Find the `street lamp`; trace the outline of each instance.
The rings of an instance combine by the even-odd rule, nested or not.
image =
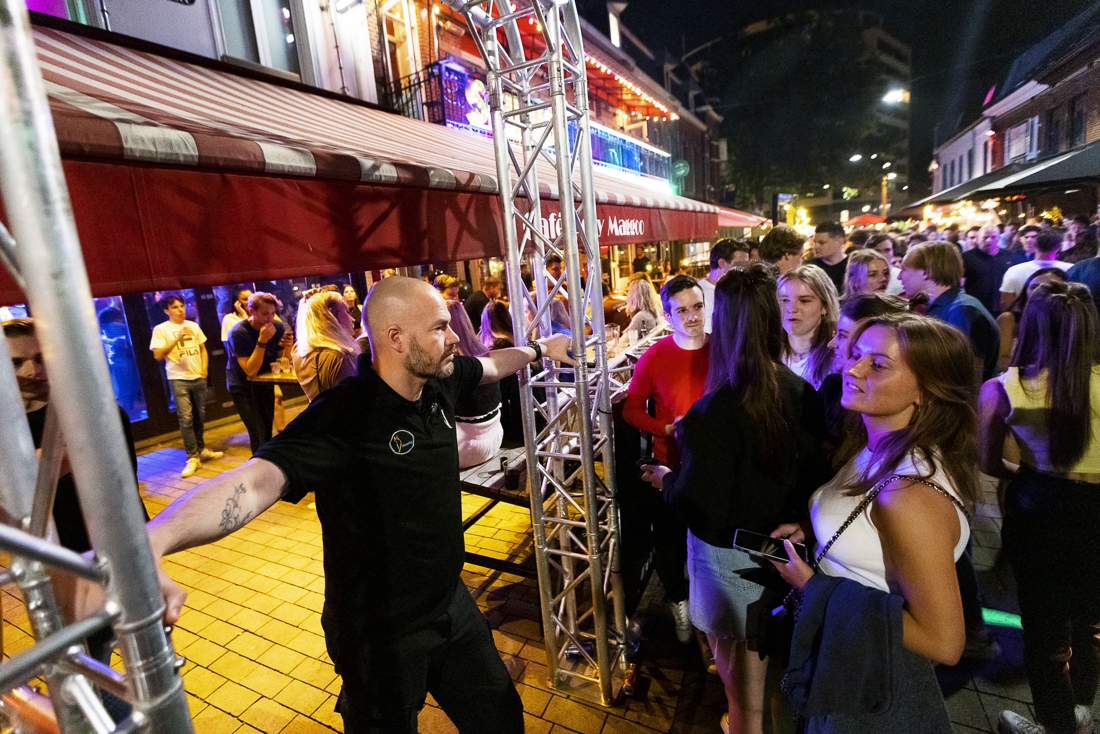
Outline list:
[[[910,92],[907,90],[899,88],[895,88],[888,91],[882,98],[882,102],[886,104],[891,104],[908,103],[910,100]]]
[[[862,155],[857,153],[857,154],[852,155],[849,160],[852,162],[857,162],[861,160],[862,160]]]

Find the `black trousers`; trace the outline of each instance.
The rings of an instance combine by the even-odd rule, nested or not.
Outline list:
[[[274,415],[275,398],[273,385],[250,383],[246,386],[230,388],[230,393],[238,413],[248,432],[251,451],[254,453],[271,438]]]
[[[1100,486],[1043,475],[1023,469],[1007,488],[1002,534],[1004,549],[1016,578],[1023,631],[1025,668],[1034,701],[1037,721],[1051,734],[1070,734],[1075,731],[1074,705],[1093,705],[1100,674]]]
[[[647,486],[645,490],[651,493],[650,502],[654,549],[653,566],[665,590],[667,599],[674,604],[688,599],[689,587],[686,573],[687,553],[687,527],[664,500],[660,491]]]
[[[522,734],[524,727],[522,702],[494,644],[490,627],[461,581],[445,611],[425,626],[395,637],[384,638],[376,634],[370,639],[342,628],[337,620],[325,614],[324,622],[328,651],[343,682],[338,708],[343,717],[345,734],[417,734],[417,718],[429,692],[462,734]]]

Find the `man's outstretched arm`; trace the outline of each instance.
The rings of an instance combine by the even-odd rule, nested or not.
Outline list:
[[[274,504],[282,495],[287,483],[286,475],[274,463],[261,459],[252,459],[241,467],[223,474],[194,488],[170,504],[147,525],[152,548],[157,559],[188,548],[213,542],[226,536],[243,526]]]
[[[532,347],[522,347],[508,348],[491,351],[488,355],[480,358],[483,368],[482,384],[496,382],[515,373],[529,363],[534,360],[536,353]],[[571,365],[577,364],[569,351],[572,345],[572,339],[562,333],[538,340],[542,348],[543,357]]]

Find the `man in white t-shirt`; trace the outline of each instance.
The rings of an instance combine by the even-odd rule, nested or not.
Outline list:
[[[184,444],[188,459],[180,477],[189,477],[196,473],[201,461],[221,458],[225,454],[205,448],[204,429],[206,386],[208,371],[208,354],[205,346],[206,338],[198,324],[186,319],[186,308],[182,298],[174,293],[162,297],[161,304],[170,319],[154,327],[150,347],[155,359],[165,361],[167,376],[171,387]]]
[[[235,299],[231,305],[232,309],[222,318],[221,325],[221,341],[226,344],[229,340],[229,335],[233,328],[238,323],[248,317],[248,302],[252,292],[250,288],[242,287],[235,290]]]
[[[1000,290],[1001,294],[1001,312],[1008,311],[1014,301],[1022,292],[1028,278],[1037,271],[1041,269],[1055,267],[1065,271],[1072,267],[1071,263],[1060,261],[1056,259],[1061,247],[1062,237],[1058,231],[1048,230],[1039,233],[1035,241],[1036,252],[1035,259],[1012,266],[1005,273]]]
[[[729,270],[737,264],[747,264],[750,259],[750,245],[726,238],[722,238],[717,241],[710,251],[710,270],[707,277],[697,282],[703,292],[705,313],[704,330],[706,334],[711,333],[715,293],[715,286],[720,278]]]

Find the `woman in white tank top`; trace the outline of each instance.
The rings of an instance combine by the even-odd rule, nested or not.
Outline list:
[[[1091,731],[1091,710],[1100,677],[1100,548],[1100,327],[1091,294],[1082,284],[1051,282],[1039,286],[1030,296],[1019,323],[1019,335],[1008,372],[984,384],[981,395],[981,466],[985,472],[1008,480],[1002,533],[1003,551],[1015,575],[1023,628],[1025,669],[1033,697],[1038,725],[1011,711],[1001,713],[1000,732],[1044,732],[1051,734]],[[1020,448],[1020,469],[1010,473],[1002,460],[1004,443],[1010,434]]]
[[[973,502],[979,489],[974,463],[976,427],[972,348],[961,332],[939,321],[912,314],[889,314],[860,321],[849,336],[841,404],[862,419],[850,426],[841,459],[848,458],[835,479],[818,490],[811,500],[812,533],[820,549],[833,540],[820,564],[820,571],[903,597],[903,646],[924,660],[917,668],[934,685],[931,663],[955,664],[965,645],[965,626],[955,567],[969,536],[969,526],[959,504]],[[802,588],[815,572],[789,550],[790,563],[775,565],[794,588]],[[806,537],[808,528],[784,524],[772,535],[798,542]],[[813,731],[866,731],[867,722],[851,722],[855,728],[843,728],[831,716],[825,728],[810,726]],[[914,724],[906,725],[906,714],[895,711],[888,730],[895,732],[915,731]],[[840,533],[841,528],[874,488],[882,486],[875,499]],[[945,709],[940,728],[950,731]],[[925,701],[925,710],[938,702]]]

